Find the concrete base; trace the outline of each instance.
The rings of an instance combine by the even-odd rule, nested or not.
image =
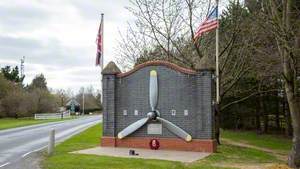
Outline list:
[[[148,149],[132,148],[126,148],[106,147],[96,147],[90,149],[82,150],[73,152],[71,153],[87,154],[109,156],[118,157],[133,158],[152,159],[167,160],[171,161],[188,162],[193,162],[206,157],[210,155],[210,153],[196,152],[186,151],[182,151],[162,150],[152,150]],[[135,152],[140,155],[129,155],[129,150],[135,150]]]
[[[154,138],[159,141],[161,150],[174,150],[185,151],[206,152],[211,153],[216,152],[217,148],[217,144],[216,140],[194,139],[190,142],[186,142],[181,139],[177,138]],[[151,139],[154,139],[150,137],[127,137],[120,140],[120,139],[113,137],[109,137],[103,136],[101,139],[101,146],[104,147],[128,147],[137,148],[150,149],[149,144]]]

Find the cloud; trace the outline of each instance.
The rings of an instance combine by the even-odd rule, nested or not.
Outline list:
[[[6,31],[18,31],[23,30],[21,31],[27,30],[31,30],[35,29],[46,22],[48,18],[48,13],[43,10],[39,8],[37,8],[33,6],[19,7],[21,6],[10,6],[0,5],[0,16],[1,20],[0,21],[1,29],[2,29]]]
[[[114,50],[117,42],[118,34],[118,30],[125,29],[127,20],[131,20],[131,16],[124,7],[129,2],[126,0],[114,1],[98,0],[92,1],[70,0],[53,0],[49,1],[43,0],[32,0],[28,1],[16,0],[0,0],[0,66],[9,65],[13,66],[18,65],[22,56],[26,56],[25,63],[25,82],[30,83],[33,78],[38,74],[43,73],[47,79],[49,87],[57,89],[61,88],[77,90],[82,86],[88,86],[92,85],[96,89],[100,89],[100,68],[95,66],[95,56],[96,48],[95,41],[100,19],[100,14],[105,12],[104,37],[104,48],[105,64],[114,59],[116,53]]]
[[[132,17],[130,16],[128,11],[124,9],[129,3],[130,2],[126,0],[112,1],[107,1],[104,3],[99,3],[96,1],[91,1],[87,4],[86,1],[78,0],[71,0],[71,4],[78,10],[80,14],[84,19],[93,20],[99,20],[100,18],[100,14],[103,13],[105,14],[105,19],[109,21],[116,22],[122,21],[126,22],[126,21],[131,19]]]

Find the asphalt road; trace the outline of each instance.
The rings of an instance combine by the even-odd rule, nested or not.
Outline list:
[[[5,130],[0,130],[0,169],[5,168],[20,162],[24,158],[34,152],[39,151],[47,147],[49,139],[49,133],[51,129],[55,129],[55,139],[57,143],[66,139],[73,135],[74,135],[93,125],[102,121],[102,116],[87,116],[85,117],[81,117],[77,119],[58,122],[54,122],[36,125]]]

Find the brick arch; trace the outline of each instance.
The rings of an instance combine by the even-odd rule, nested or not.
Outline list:
[[[176,71],[187,74],[196,74],[196,71],[194,70],[182,67],[170,62],[166,61],[158,60],[154,60],[156,61],[150,61],[140,64],[136,66],[131,70],[127,72],[117,74],[117,77],[124,77],[128,76],[141,69],[148,66],[165,66]]]

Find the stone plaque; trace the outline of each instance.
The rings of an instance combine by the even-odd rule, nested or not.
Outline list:
[[[161,135],[162,133],[162,124],[148,124],[147,129],[147,134],[154,134]]]
[[[184,110],[184,116],[188,116],[188,110]]]
[[[127,116],[127,110],[123,110],[123,115],[126,116]]]

